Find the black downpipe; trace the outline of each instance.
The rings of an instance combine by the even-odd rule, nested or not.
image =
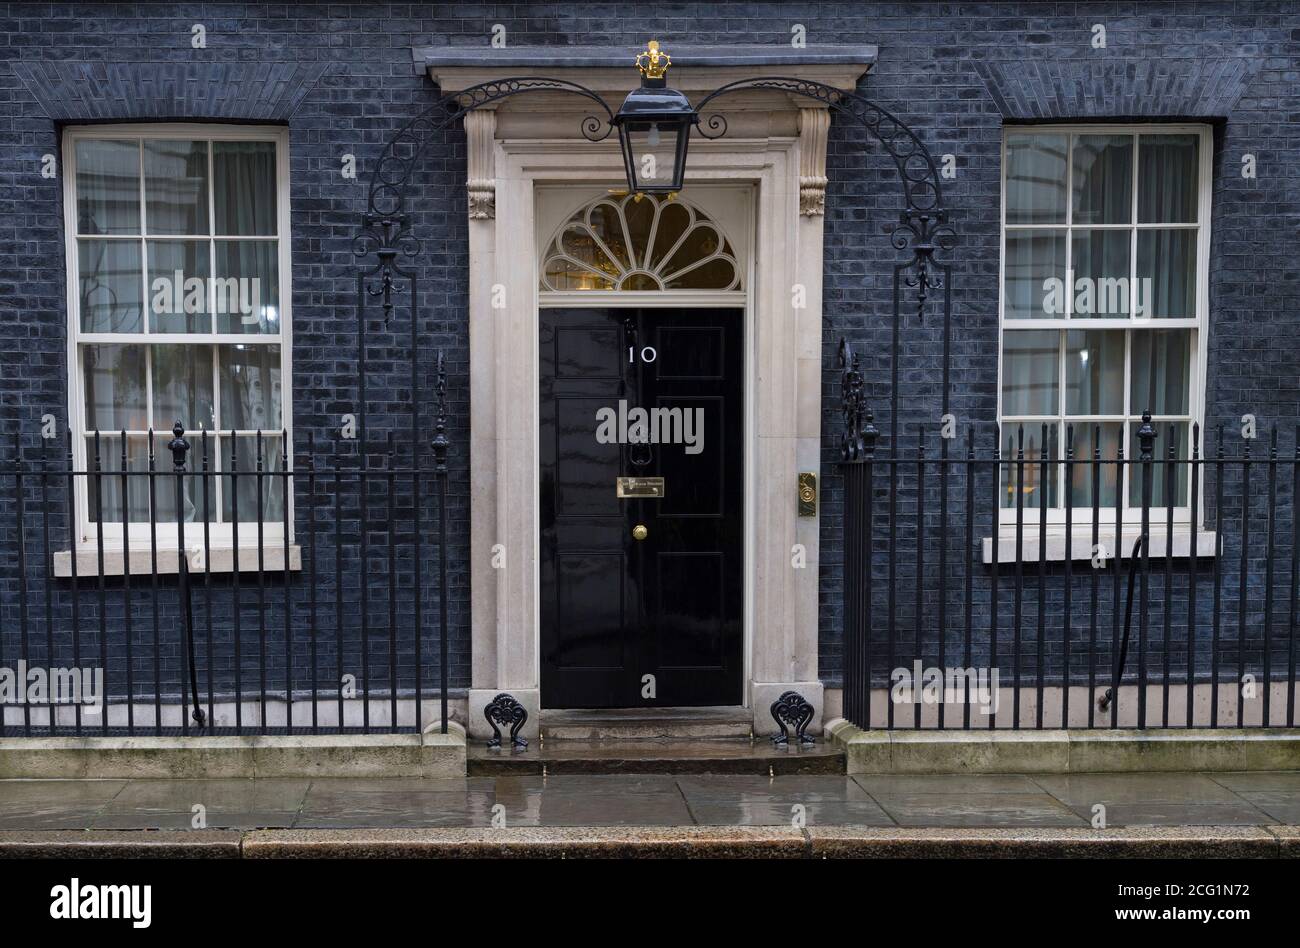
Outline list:
[[[1117,694],[1118,688],[1123,676],[1126,661],[1131,629],[1133,599],[1134,599],[1137,558],[1146,539],[1145,535],[1141,535],[1135,541],[1130,560],[1131,565],[1128,577],[1127,599],[1124,629],[1122,637],[1119,658],[1111,688],[1107,689],[1098,702],[1098,708],[1103,711],[1107,710]]]

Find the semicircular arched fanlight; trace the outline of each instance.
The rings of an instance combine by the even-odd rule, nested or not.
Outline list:
[[[540,284],[543,291],[606,290],[733,290],[741,288],[740,271],[735,252],[719,226],[703,212],[686,203],[651,195],[600,198],[575,212],[558,231],[543,255]]]

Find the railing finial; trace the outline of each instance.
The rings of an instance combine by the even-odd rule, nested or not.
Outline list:
[[[1140,461],[1152,461],[1154,442],[1158,435],[1156,428],[1152,423],[1151,411],[1147,410],[1142,413],[1142,424],[1136,433],[1139,441]]]
[[[185,470],[187,454],[191,447],[188,441],[183,437],[186,429],[178,419],[172,427],[173,438],[166,447],[173,453],[173,464],[174,472],[179,473]]]

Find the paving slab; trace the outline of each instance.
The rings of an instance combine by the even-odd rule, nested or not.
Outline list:
[[[492,799],[504,809],[497,812],[507,826],[657,826],[690,826],[693,822],[690,812],[678,791],[629,793],[616,791],[556,790],[537,790],[498,788]],[[491,818],[484,818],[477,825],[487,825]]]
[[[1146,801],[1148,802],[1104,803],[1106,826],[1198,826],[1267,825],[1278,822],[1263,810],[1245,801],[1233,803],[1210,803],[1206,804],[1174,802]],[[1090,823],[1093,816],[1092,806],[1072,806],[1073,810]]]
[[[865,790],[872,794],[911,796],[921,794],[973,794],[1006,793],[1034,794],[1042,792],[1042,788],[1026,775],[999,775],[953,774],[920,776],[902,775],[858,775],[852,778]]]
[[[485,825],[489,822],[492,800],[490,792],[463,790],[358,790],[354,788],[334,788],[315,782],[308,791],[300,812],[292,825],[299,828],[388,827],[454,826]]]
[[[544,777],[540,775],[501,776],[494,778],[469,778],[486,783],[489,789],[499,793],[505,793],[529,791],[568,792],[586,791],[620,793],[662,793],[671,794],[677,792],[677,779],[670,775],[620,774],[549,774]]]
[[[8,780],[0,781],[0,830],[40,829],[49,830],[87,828],[128,783],[124,780]]]
[[[194,829],[195,807],[201,805],[205,828],[291,827],[305,798],[310,782],[305,779],[214,779],[210,780],[135,780],[126,785],[91,823],[93,829]]]
[[[786,799],[798,802],[812,800],[869,800],[869,796],[851,777],[832,775],[779,775],[772,777],[753,775],[699,775],[676,777],[676,783],[688,800],[705,799],[760,799],[768,797]]]
[[[895,821],[874,800],[800,800],[797,796],[784,799],[698,800],[689,802],[690,814],[698,825],[790,826],[851,824],[879,826],[895,826]]]
[[[877,802],[902,827],[1022,827],[1026,826],[1059,827],[1086,825],[1086,821],[1048,793],[1025,794],[1015,793],[962,794],[874,795]]]
[[[1300,824],[1300,790],[1294,791],[1263,791],[1257,792],[1243,791],[1239,794],[1245,800],[1265,813],[1270,817],[1270,822],[1295,825]]]
[[[1243,802],[1237,794],[1204,774],[1186,773],[1109,773],[1099,774],[1036,775],[1032,778],[1040,787],[1073,807],[1103,804],[1159,803],[1230,804]]]
[[[1263,771],[1258,772],[1216,773],[1207,775],[1216,782],[1233,791],[1300,791],[1300,771]]]

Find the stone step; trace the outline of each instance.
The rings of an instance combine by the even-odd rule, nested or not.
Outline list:
[[[675,740],[552,740],[534,743],[527,748],[488,748],[480,741],[470,742],[467,763],[469,776],[490,776],[554,774],[690,774],[701,773],[782,775],[789,774],[845,774],[845,756],[842,750],[819,737],[816,744],[776,746],[767,737],[749,738]]]
[[[681,740],[735,738],[750,738],[752,729],[752,713],[746,709],[733,707],[692,707],[688,708],[646,708],[579,710],[545,710],[541,712],[539,725],[543,741],[577,740],[582,741],[617,740]]]

